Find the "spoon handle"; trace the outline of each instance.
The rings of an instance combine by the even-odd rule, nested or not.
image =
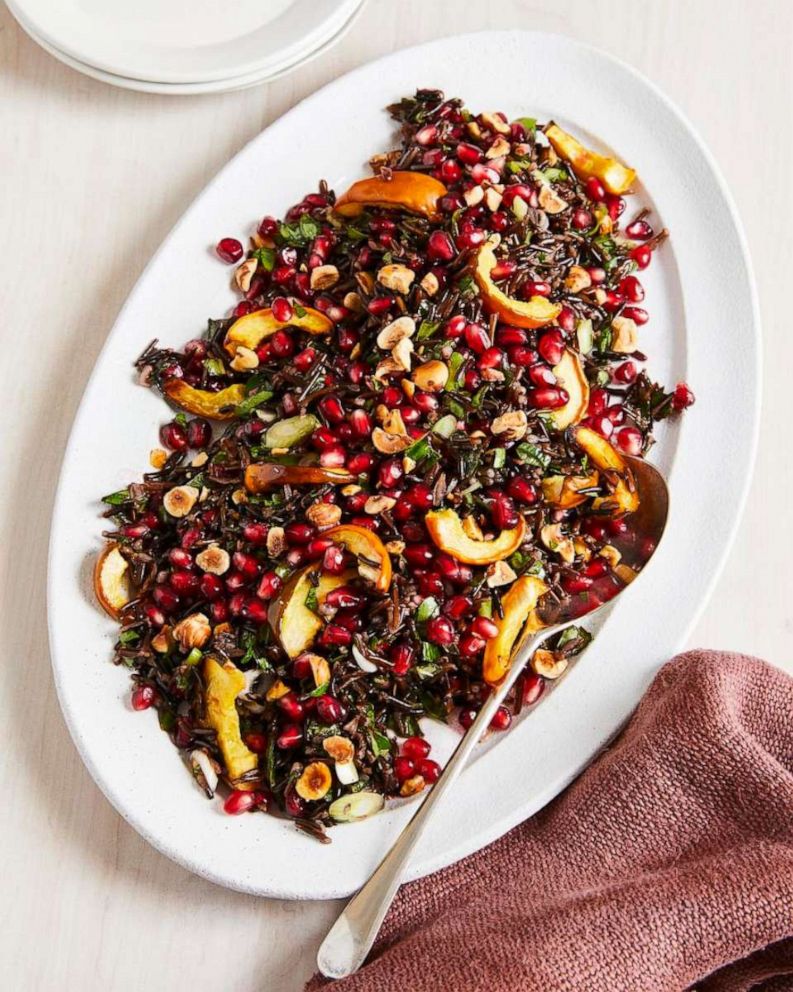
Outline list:
[[[543,629],[521,648],[504,680],[485,701],[472,725],[462,737],[438,780],[429,792],[418,810],[370,878],[350,901],[324,940],[318,952],[317,963],[322,974],[330,978],[342,978],[354,973],[363,964],[401,882],[405,867],[433,812],[465,766],[466,762],[526,663],[544,640],[568,624]]]

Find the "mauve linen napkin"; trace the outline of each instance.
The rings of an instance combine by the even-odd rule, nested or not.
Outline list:
[[[655,992],[728,992],[793,990],[793,679],[759,660],[735,654],[695,650],[677,657],[660,671],[621,737],[557,801],[486,849],[434,875],[402,888],[366,965],[355,976],[334,983],[316,975],[306,992],[332,988],[337,992]]]

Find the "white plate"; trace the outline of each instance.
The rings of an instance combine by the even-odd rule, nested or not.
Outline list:
[[[215,0],[140,0],[132,5],[121,0],[9,0],[9,8],[30,33],[69,58],[112,75],[156,83],[186,84],[215,81],[256,73],[271,74],[324,44],[349,18],[359,0],[236,0],[232,6]]]
[[[109,663],[116,627],[95,608],[89,574],[99,540],[98,495],[120,487],[143,471],[166,408],[154,394],[135,385],[130,363],[154,334],[175,346],[203,329],[207,316],[223,314],[233,301],[227,274],[209,248],[219,237],[251,231],[258,211],[278,212],[301,197],[322,175],[339,190],[361,175],[371,153],[391,146],[394,131],[382,107],[419,86],[440,86],[478,108],[556,119],[598,146],[616,150],[643,178],[638,202],[651,205],[673,235],[644,277],[652,320],[641,332],[656,376],[667,384],[686,378],[699,400],[680,423],[663,428],[653,457],[669,478],[673,501],[667,535],[646,575],[621,597],[590,648],[555,689],[510,732],[483,746],[423,839],[409,873],[412,878],[437,869],[485,845],[549,801],[574,778],[625,721],[657,670],[684,642],[715,581],[735,530],[751,470],[758,418],[760,330],[756,298],[743,236],[728,194],[709,155],[678,112],[651,84],[615,59],[563,37],[511,31],[452,37],[397,53],[350,73],[303,102],[251,142],[200,194],[154,257],[123,308],[87,388],[67,448],[54,511],[49,578],[50,635],[56,684],[70,731],[94,779],[125,818],[163,853],[205,877],[240,890],[277,897],[324,898],[347,895],[363,883],[406,822],[410,809],[394,808],[361,824],[336,827],[331,845],[322,847],[282,820],[260,816],[228,817],[198,792],[152,712],[137,714],[128,709],[128,675]],[[441,751],[449,749],[451,730],[435,730]],[[498,65],[498,73],[475,73],[482,65]]]
[[[57,48],[38,35],[34,29],[17,10],[16,17],[21,27],[37,44],[54,57],[71,68],[99,81],[124,89],[170,96],[197,95],[235,91],[272,81],[314,60],[338,43],[356,21],[363,7],[364,0],[354,0],[346,5],[344,11],[348,18],[335,33],[316,48],[302,54],[292,61],[286,60],[272,63],[254,72],[219,80],[197,83],[156,83],[112,74],[77,60]]]

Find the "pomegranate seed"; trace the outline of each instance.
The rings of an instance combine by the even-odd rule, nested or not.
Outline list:
[[[260,522],[246,524],[243,528],[243,536],[246,541],[257,546],[262,546],[266,545],[267,537],[269,530],[268,525]]]
[[[592,578],[584,574],[574,574],[564,576],[561,581],[562,588],[570,595],[575,595],[584,592],[590,588],[593,582]]]
[[[414,405],[421,413],[428,414],[433,412],[438,409],[439,401],[437,397],[429,393],[421,392],[416,392],[413,397],[412,401]]]
[[[644,241],[653,236],[653,228],[645,220],[638,220],[626,225],[625,232],[627,237],[633,240]]]
[[[251,599],[246,602],[244,610],[244,616],[255,624],[262,625],[268,622],[268,609],[264,602],[257,599]]]
[[[507,482],[506,490],[509,496],[517,500],[522,503],[529,505],[534,504],[538,498],[538,493],[536,488],[528,479],[517,476]]]
[[[605,200],[606,195],[606,191],[601,181],[594,176],[587,179],[585,186],[588,195],[593,201],[601,202]]]
[[[185,530],[182,535],[180,541],[182,548],[189,548],[195,545],[202,538],[202,533],[200,529],[196,527],[192,527]]]
[[[293,723],[298,723],[302,722],[305,716],[305,710],[296,693],[291,691],[278,699],[276,705],[285,715],[288,720]]]
[[[464,730],[468,730],[474,722],[478,714],[478,709],[471,707],[467,707],[460,710],[459,719],[460,724]]]
[[[344,353],[349,353],[354,349],[359,340],[359,334],[355,329],[344,327],[339,327],[337,333],[337,341],[339,349]],[[335,313],[336,308],[331,308],[328,312],[328,317],[336,322],[345,318]]]
[[[471,633],[466,633],[460,638],[459,645],[460,654],[464,657],[475,657],[483,652],[485,645],[485,641],[480,637]]]
[[[652,248],[645,244],[637,246],[630,251],[629,256],[636,264],[640,270],[646,269],[650,264],[652,257]]]
[[[336,545],[333,545],[325,551],[323,558],[323,569],[331,574],[340,574],[344,571],[345,565],[345,555],[343,549]]]
[[[315,536],[316,532],[315,528],[309,524],[301,522],[294,522],[287,525],[285,529],[285,535],[288,542],[292,545],[306,545]]]
[[[505,347],[525,345],[528,340],[528,335],[526,330],[520,328],[508,326],[499,326],[496,331],[496,343],[501,346]]]
[[[527,399],[530,405],[538,408],[555,409],[562,407],[569,401],[569,394],[563,389],[551,387],[544,387],[532,389],[527,391]]]
[[[593,284],[602,284],[607,279],[607,272],[601,267],[589,267],[587,270]]]
[[[218,624],[226,622],[229,617],[229,608],[227,603],[221,600],[217,600],[211,603],[210,610],[213,621]]]
[[[169,552],[168,556],[170,563],[177,568],[186,569],[190,569],[194,567],[193,557],[185,550],[178,548],[172,548]]]
[[[234,567],[244,574],[249,580],[258,576],[260,568],[258,561],[252,556],[243,552],[235,552],[232,558]]]
[[[372,422],[370,416],[365,410],[360,409],[356,409],[349,415],[349,422],[355,434],[361,437],[368,437],[372,429]]]
[[[416,773],[422,776],[426,784],[433,784],[437,781],[441,774],[442,769],[438,763],[430,759],[425,758],[418,761],[416,765]]]
[[[629,527],[626,521],[622,518],[609,520],[606,525],[609,534],[613,537],[623,537],[629,533]]]
[[[443,616],[437,616],[428,621],[427,626],[427,637],[430,642],[440,645],[448,645],[453,643],[455,637],[454,628],[449,619]]]
[[[253,791],[233,790],[224,803],[223,808],[225,813],[229,815],[239,815],[243,813],[258,809],[266,810],[267,806],[267,802],[265,796],[259,791]]]
[[[481,378],[477,371],[473,369],[469,369],[465,374],[464,379],[464,384],[466,391],[473,392],[481,385]]]
[[[227,590],[231,592],[236,592],[243,588],[247,583],[247,578],[242,572],[236,571],[232,571],[226,574],[225,582]]]
[[[320,466],[328,468],[338,468],[345,466],[346,456],[346,452],[343,446],[335,444],[326,448],[320,455]]]
[[[390,296],[374,297],[367,305],[368,312],[374,316],[382,316],[392,308],[395,303],[395,299]]]
[[[505,356],[504,352],[500,349],[496,347],[488,347],[481,355],[477,363],[477,365],[480,370],[500,368],[503,364]]]
[[[460,232],[456,239],[456,245],[460,250],[476,248],[484,242],[485,238],[485,232],[477,228],[470,228]]]
[[[403,476],[404,472],[401,462],[396,459],[390,459],[381,463],[378,473],[379,484],[385,488],[394,488]]]
[[[228,605],[228,609],[232,616],[241,616],[246,605],[247,597],[244,592],[237,592],[230,598]]]
[[[296,355],[293,360],[293,364],[297,370],[303,372],[307,371],[313,366],[317,359],[317,353],[315,349],[311,347],[307,347]]]
[[[465,585],[472,580],[472,569],[467,565],[460,562],[448,555],[444,554],[440,554],[435,558],[435,563],[445,578],[450,582],[460,585]]]
[[[605,575],[609,572],[609,566],[605,559],[598,557],[588,563],[584,569],[584,575],[592,579],[601,577]]]
[[[200,579],[195,572],[176,570],[170,574],[170,584],[177,593],[181,595],[194,595],[199,591]]]
[[[406,544],[403,554],[408,563],[416,567],[422,567],[428,565],[435,557],[435,551],[429,544],[423,543]]]
[[[223,582],[218,576],[210,573],[206,573],[201,577],[200,584],[200,591],[203,597],[210,601],[217,600],[223,594],[224,588]]]
[[[237,304],[233,311],[233,316],[237,318],[244,316],[254,311],[255,307],[250,301],[244,300]]]
[[[542,281],[528,281],[522,286],[521,293],[524,299],[529,299],[536,296],[547,297],[551,294],[551,286],[548,282]]]
[[[160,608],[167,613],[171,613],[178,608],[180,601],[179,596],[175,590],[169,586],[163,585],[156,585],[153,590],[152,594],[155,601]]]
[[[554,386],[558,383],[556,377],[548,365],[541,364],[530,366],[528,370],[529,378],[533,385],[538,386]]]
[[[231,238],[222,238],[216,246],[216,251],[219,257],[225,262],[229,264],[233,264],[240,260],[243,254],[243,246],[237,239]]]
[[[538,352],[527,346],[520,345],[511,347],[508,352],[510,361],[514,364],[523,367],[529,366],[537,362],[539,357]]]
[[[430,145],[436,142],[438,135],[438,128],[434,125],[427,125],[416,132],[414,139],[419,145],[424,146]]]
[[[431,746],[427,740],[421,737],[413,736],[407,738],[404,742],[401,749],[403,755],[414,761],[419,761],[429,756],[431,750]]]
[[[131,692],[131,704],[134,710],[138,711],[142,711],[151,707],[155,701],[156,697],[156,693],[153,687],[149,685],[139,685]]]
[[[638,370],[634,362],[629,360],[616,367],[613,373],[613,377],[615,381],[626,384],[629,384],[636,380]]]
[[[607,194],[604,201],[608,210],[609,216],[612,221],[616,221],[623,212],[626,205],[625,201],[622,197],[612,194]]]
[[[543,679],[538,675],[534,673],[529,673],[524,680],[522,690],[522,701],[524,705],[532,705],[537,702],[543,693],[545,686]]]
[[[338,609],[349,609],[359,607],[363,605],[365,601],[364,597],[357,591],[350,586],[338,586],[327,593],[325,601],[329,606]]]
[[[624,298],[633,303],[641,302],[645,296],[644,288],[638,278],[632,275],[623,278],[619,284],[619,290]]]
[[[574,211],[572,218],[572,223],[573,227],[579,230],[585,230],[592,226],[593,221],[593,217],[590,211],[582,208],[579,208]]]
[[[443,608],[445,612],[451,619],[459,619],[468,614],[473,610],[473,601],[470,597],[463,595],[455,595],[448,600]]]
[[[609,438],[612,434],[614,425],[607,414],[600,414],[590,418],[590,427],[605,438]]]
[[[639,326],[646,324],[649,319],[649,314],[645,309],[633,306],[623,308],[622,315],[625,317],[633,320]]]
[[[121,527],[121,533],[125,536],[134,539],[141,538],[150,532],[150,528],[142,523],[135,525],[125,525]]]
[[[482,151],[475,145],[468,143],[461,143],[457,145],[456,152],[457,158],[466,165],[474,165],[481,161],[482,157]]]
[[[338,436],[333,429],[324,425],[321,425],[314,430],[311,436],[312,443],[320,450],[336,446],[338,443]]]
[[[622,297],[618,292],[607,289],[605,299],[602,304],[603,308],[609,312],[615,312],[624,302]]]
[[[311,540],[306,547],[306,553],[309,558],[313,560],[323,557],[328,548],[332,547],[333,543],[332,539],[324,537],[318,537]]]
[[[268,215],[262,218],[258,227],[258,232],[262,238],[272,238],[278,233],[279,229],[278,221],[273,217]]]
[[[404,643],[400,643],[393,646],[390,651],[389,656],[393,666],[393,671],[396,676],[404,676],[411,667],[413,656],[413,651],[411,647]]]
[[[472,622],[470,626],[470,631],[486,640],[494,639],[499,634],[499,628],[497,624],[489,618],[482,616],[478,616]]]
[[[357,475],[365,473],[369,471],[374,463],[374,457],[368,453],[358,453],[351,456],[347,461],[347,468],[352,474]]]
[[[420,510],[424,511],[431,510],[433,503],[433,492],[431,488],[423,483],[418,483],[409,488],[405,494],[405,499],[413,506]]]
[[[272,278],[274,282],[281,286],[287,285],[293,280],[296,273],[295,269],[290,266],[277,266],[272,273]]]
[[[272,301],[271,308],[274,319],[282,323],[286,324],[293,319],[293,308],[289,300],[284,297],[277,297]]]
[[[335,623],[326,625],[319,638],[319,643],[326,647],[341,646],[347,646],[351,644],[353,638],[350,630],[338,623]]]
[[[537,349],[539,353],[542,357],[549,365],[554,366],[558,364],[564,352],[565,343],[561,331],[556,329],[551,329],[542,334],[538,340]]]
[[[329,694],[325,694],[316,699],[316,714],[318,719],[323,723],[327,725],[340,722],[346,718],[346,710],[342,703],[335,697]]]
[[[244,742],[249,749],[255,753],[262,754],[266,752],[267,748],[267,738],[265,734],[256,732],[249,732],[244,737]]]
[[[503,260],[495,265],[490,272],[490,278],[494,281],[501,281],[513,275],[517,269],[517,263],[510,260]]]
[[[569,307],[562,307],[562,308],[557,318],[557,322],[560,328],[566,332],[570,333],[575,329],[576,319],[574,312]]]
[[[681,382],[677,384],[673,394],[672,405],[673,409],[677,411],[681,411],[693,405],[695,401],[695,397],[693,393],[686,383]]]
[[[161,442],[164,446],[170,448],[175,451],[180,451],[185,450],[188,446],[187,433],[181,425],[174,421],[161,426],[159,434]]]
[[[345,418],[345,411],[340,401],[336,396],[328,395],[322,398],[318,404],[319,412],[331,423],[336,424],[342,422]]]
[[[420,574],[417,573],[417,583],[419,592],[422,596],[439,598],[443,596],[444,592],[444,587],[442,579],[438,572],[423,572]]]
[[[595,416],[604,412],[608,406],[609,400],[609,395],[604,389],[593,389],[590,394],[590,398],[588,406],[588,412],[590,416]]]
[[[606,530],[605,525],[602,520],[596,517],[588,517],[583,521],[582,526],[583,532],[597,541],[601,541],[605,539],[606,535]]]
[[[519,515],[515,508],[511,499],[503,493],[494,499],[490,507],[490,512],[494,525],[500,529],[513,529],[519,522]]]
[[[625,418],[624,410],[621,404],[614,404],[607,409],[606,414],[613,425],[617,426],[623,422]]]
[[[283,585],[283,581],[279,575],[273,571],[268,571],[263,574],[259,582],[257,590],[257,596],[263,600],[269,600],[279,593]]]
[[[380,521],[371,517],[365,516],[356,516],[351,519],[350,523],[356,526],[362,527],[374,531],[378,529]]]
[[[212,435],[211,426],[207,421],[200,418],[195,418],[188,423],[187,432],[187,436],[188,446],[194,449],[203,449],[210,443]]]
[[[272,352],[276,357],[281,358],[289,357],[294,353],[295,347],[294,342],[290,335],[282,330],[278,330],[273,336],[270,341]]]
[[[641,432],[638,428],[629,425],[621,428],[614,434],[614,441],[617,447],[622,451],[627,454],[636,456],[641,454],[643,443],[643,437]]]
[[[477,354],[483,354],[490,345],[490,340],[487,332],[482,325],[475,323],[468,323],[465,328],[464,334],[467,345]]]
[[[497,211],[491,215],[490,220],[491,229],[497,232],[502,232],[508,228],[510,224],[509,216],[502,211]]]
[[[394,758],[393,768],[395,776],[400,784],[407,780],[415,774],[415,763],[410,757],[402,755]]]
[[[499,182],[500,175],[498,171],[492,167],[492,161],[489,165],[480,162],[473,166],[471,174],[473,181],[477,184],[488,183],[492,185]]]
[[[459,339],[464,333],[468,322],[464,316],[458,314],[453,317],[446,323],[444,331],[446,338],[453,339]]]
[[[497,731],[504,731],[508,729],[512,721],[512,717],[506,706],[500,706],[497,710],[490,723],[490,728]]]
[[[153,604],[150,603],[145,606],[145,613],[151,625],[158,627],[160,627],[165,624],[165,614]]]
[[[280,749],[285,750],[294,748],[300,745],[303,735],[302,727],[298,724],[291,723],[283,726],[280,733],[276,739],[276,746]]]
[[[447,158],[440,165],[439,171],[441,179],[448,184],[453,184],[459,181],[462,175],[462,170],[459,164],[453,159]]]

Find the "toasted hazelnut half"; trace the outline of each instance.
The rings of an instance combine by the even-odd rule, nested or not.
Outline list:
[[[608,544],[602,547],[598,553],[601,556],[614,568],[620,563],[622,556],[620,551],[612,545]]]
[[[151,648],[158,653],[165,654],[169,652],[173,646],[174,641],[173,639],[171,627],[166,624],[160,630],[151,640]]]
[[[408,338],[402,338],[394,347],[391,352],[392,357],[397,364],[400,370],[406,371],[410,371],[412,363],[413,345],[412,341]]]
[[[328,264],[318,266],[311,270],[310,285],[312,290],[322,290],[330,288],[335,285],[339,280],[339,271],[335,265]]]
[[[526,413],[521,410],[509,411],[494,419],[491,425],[491,433],[506,441],[516,441],[522,439],[526,434],[528,427],[528,419]]]
[[[286,548],[286,541],[284,528],[280,527],[271,527],[267,535],[266,546],[268,554],[272,557],[278,557]]]
[[[382,415],[378,414],[383,430],[390,434],[401,435],[407,435],[407,430],[401,412],[396,408],[392,409],[382,406]]]
[[[184,652],[195,648],[201,648],[208,642],[212,633],[208,618],[202,613],[196,613],[185,618],[175,625],[173,629],[173,636]]]
[[[354,758],[355,751],[353,743],[349,738],[339,735],[333,735],[323,740],[323,748],[328,755],[335,761],[340,762],[347,762]]]
[[[484,188],[480,185],[475,185],[466,191],[463,195],[465,201],[468,206],[474,206],[479,204],[484,198]]]
[[[318,501],[310,506],[306,511],[306,516],[310,523],[314,525],[319,530],[336,525],[341,520],[342,512],[341,508],[337,505]]]
[[[540,188],[538,196],[540,207],[547,213],[552,214],[556,214],[568,209],[570,205],[548,185],[543,184]]]
[[[611,324],[612,332],[611,350],[615,352],[626,353],[632,353],[636,351],[638,347],[638,336],[636,323],[631,319],[626,317],[618,316],[613,319]]]
[[[377,344],[382,350],[390,351],[404,338],[409,338],[414,335],[416,328],[415,321],[410,316],[402,316],[392,321],[383,328],[379,333],[377,339]]]
[[[234,357],[229,363],[232,369],[236,371],[246,371],[254,369],[259,366],[259,358],[256,352],[251,349],[238,345]]]
[[[364,506],[364,512],[369,515],[375,516],[380,514],[384,511],[389,510],[396,504],[396,499],[381,494],[369,496]]]
[[[441,392],[445,387],[449,378],[449,367],[441,360],[430,360],[417,367],[411,377],[416,386],[426,392]]]
[[[570,563],[575,559],[575,548],[573,540],[569,537],[562,534],[561,524],[548,524],[542,527],[540,534],[542,543],[551,551],[559,555],[565,562]]]
[[[161,469],[167,460],[168,456],[167,452],[159,448],[155,448],[150,451],[149,460],[152,467],[157,470]]]
[[[227,551],[217,545],[214,544],[207,547],[196,556],[196,563],[202,571],[217,575],[222,575],[230,568],[230,557]]]
[[[310,666],[314,683],[316,687],[326,685],[330,680],[331,676],[330,667],[326,659],[321,655],[311,652],[306,652],[303,656]]]
[[[308,764],[296,783],[295,788],[300,797],[308,801],[316,801],[322,799],[328,792],[332,783],[332,779],[330,771],[324,762],[316,761]]]
[[[486,585],[491,588],[497,587],[510,584],[517,578],[516,574],[506,561],[502,560],[490,565],[487,571]]]
[[[484,197],[484,201],[487,208],[492,212],[499,210],[503,197],[503,193],[498,191],[495,187],[491,187],[486,190]]]
[[[395,292],[398,292],[405,296],[408,293],[415,278],[415,274],[413,270],[404,265],[395,263],[386,265],[379,269],[377,276],[378,281],[387,288]]]
[[[234,276],[235,283],[242,293],[246,293],[250,288],[253,276],[257,268],[258,262],[256,258],[252,258],[246,260],[237,267]]]
[[[507,155],[509,152],[511,147],[509,142],[502,136],[499,136],[490,146],[485,153],[486,159],[498,158]]]
[[[424,788],[426,783],[422,775],[418,774],[412,776],[402,783],[400,790],[400,796],[407,797],[420,793]]]
[[[556,679],[565,671],[568,666],[568,660],[565,658],[557,658],[553,652],[545,649],[540,648],[535,653],[531,662],[531,666],[535,673],[547,679]]]
[[[413,443],[413,439],[408,434],[391,434],[379,427],[375,427],[372,433],[372,441],[375,448],[383,454],[394,454],[403,451]]]
[[[510,125],[498,114],[494,112],[485,112],[480,115],[481,122],[486,127],[495,132],[503,135],[510,134],[511,130]]]
[[[167,492],[163,499],[163,504],[167,512],[172,516],[177,518],[181,518],[185,516],[191,511],[199,496],[199,490],[193,487],[184,485],[175,487]]]
[[[432,297],[438,292],[440,285],[437,277],[431,272],[427,272],[422,279],[419,285],[426,295]]]
[[[570,269],[564,283],[566,289],[572,293],[578,293],[588,288],[592,285],[592,280],[590,275],[586,268],[578,265],[573,265]]]

